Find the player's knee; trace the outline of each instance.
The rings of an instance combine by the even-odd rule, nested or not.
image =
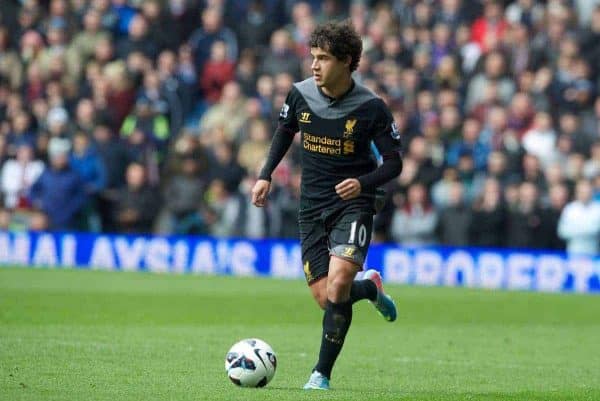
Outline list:
[[[319,306],[322,310],[325,310],[327,303],[328,295],[327,297],[327,292],[323,292],[316,295],[315,294],[315,299]]]
[[[327,298],[333,302],[342,302],[348,299],[352,282],[352,278],[353,277],[341,274],[333,277],[329,280],[327,287]]]
[[[325,309],[327,302],[327,278],[326,276],[321,279],[314,282],[310,285],[310,289],[313,297],[321,309]]]

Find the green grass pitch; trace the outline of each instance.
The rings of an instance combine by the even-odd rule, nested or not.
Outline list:
[[[318,352],[321,314],[302,281],[285,281],[269,279],[115,273],[94,271],[0,268],[0,401],[93,400],[225,400],[345,400],[600,400],[600,296],[491,292],[464,289],[389,287],[401,311],[397,323],[385,323],[367,302],[355,305],[353,324],[333,374],[332,391],[323,394],[301,390]],[[274,379],[265,389],[242,389],[230,383],[224,371],[224,354],[235,341],[248,337],[259,337],[272,344],[280,362]]]

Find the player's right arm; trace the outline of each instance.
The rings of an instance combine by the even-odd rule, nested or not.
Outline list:
[[[278,126],[274,134],[273,138],[266,161],[252,190],[252,203],[258,207],[264,207],[271,185],[271,175],[286,153],[292,144],[295,133],[298,131],[298,122],[296,116],[296,100],[299,94],[295,93],[297,91],[294,87],[288,95],[284,104],[280,112]]]

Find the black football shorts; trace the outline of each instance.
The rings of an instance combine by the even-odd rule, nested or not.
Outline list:
[[[330,256],[336,256],[352,262],[361,270],[366,257],[371,238],[373,219],[373,210],[371,206],[367,207],[363,205],[350,204],[342,208],[325,210],[315,217],[310,218],[300,217],[299,226],[302,254],[302,260],[305,276],[309,285],[328,274]]]

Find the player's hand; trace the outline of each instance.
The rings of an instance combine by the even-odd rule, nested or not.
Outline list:
[[[355,198],[360,195],[361,191],[361,185],[358,179],[350,178],[343,181],[335,186],[336,193],[344,200],[347,200]]]
[[[267,180],[258,179],[252,190],[252,204],[258,207],[264,207],[265,203],[270,190],[271,183]]]

